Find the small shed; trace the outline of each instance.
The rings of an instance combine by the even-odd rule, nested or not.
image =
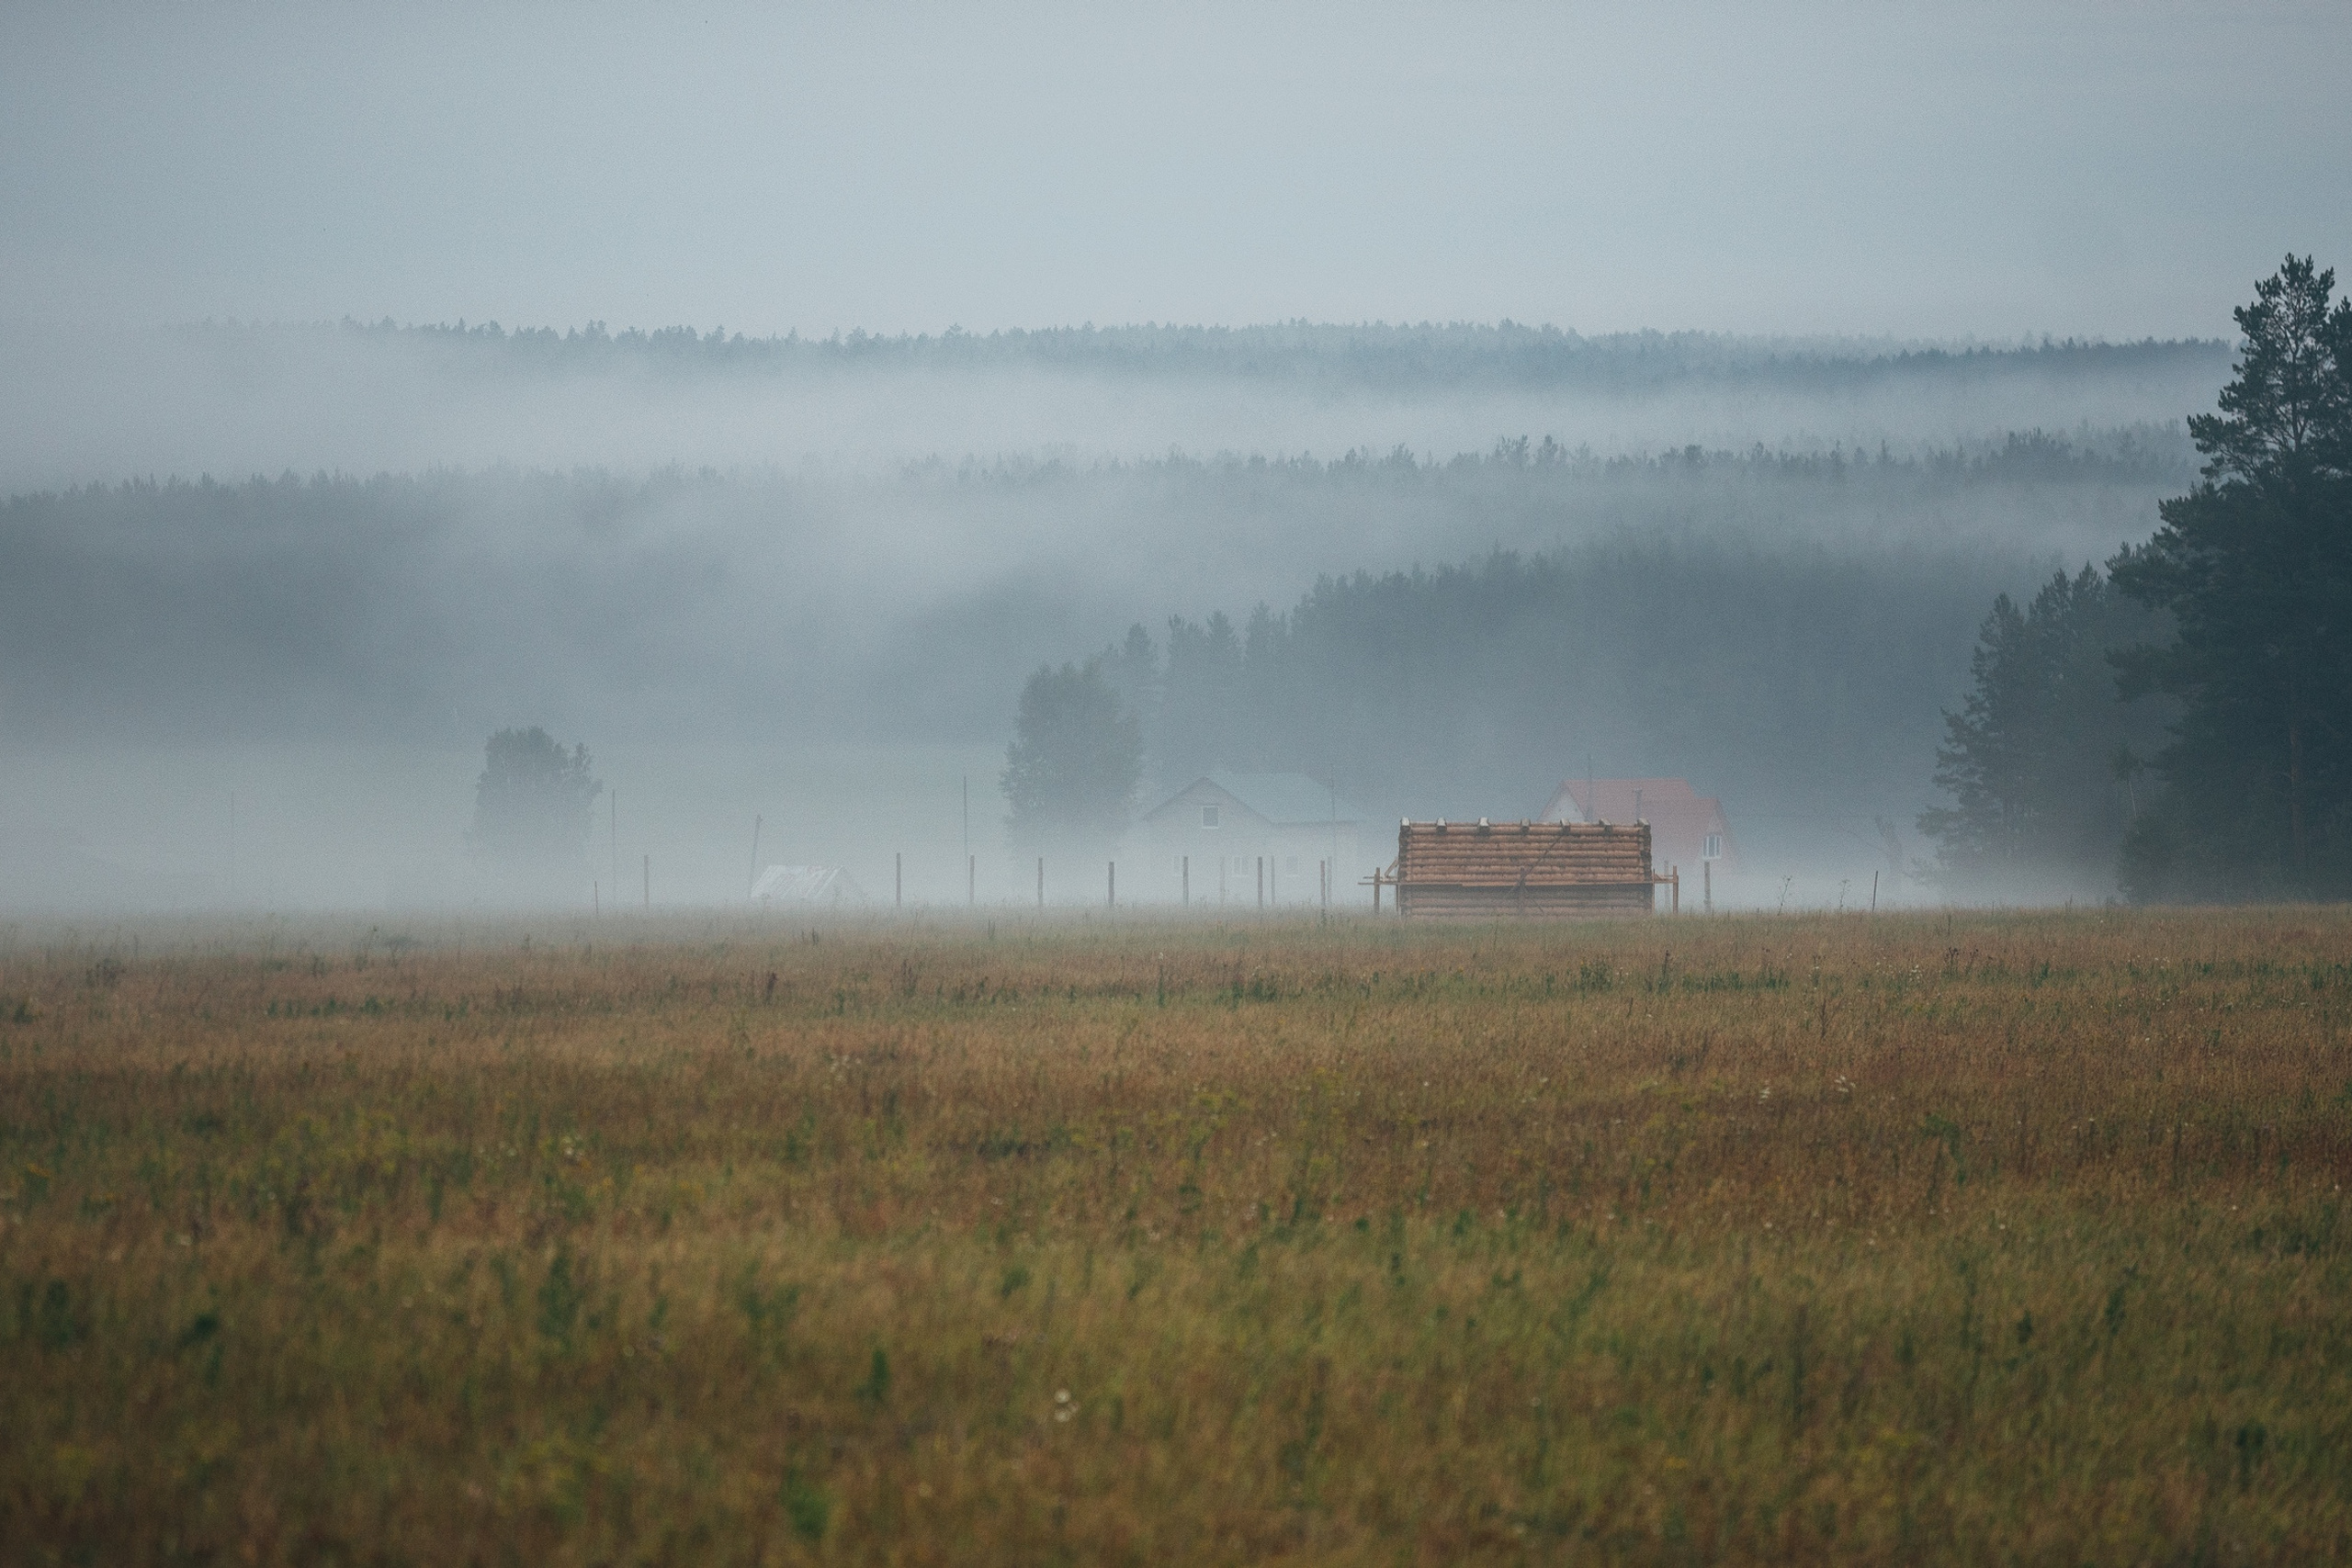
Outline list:
[[[1476,824],[1402,821],[1396,860],[1375,882],[1395,886],[1399,915],[1450,918],[1636,916],[1654,912],[1658,878],[1652,871],[1650,830],[1645,823],[1489,823],[1482,818]]]

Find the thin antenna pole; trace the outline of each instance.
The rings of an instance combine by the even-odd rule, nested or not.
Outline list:
[[[747,883],[747,898],[755,890],[759,873],[759,847],[763,819],[760,815],[755,814],[754,833],[752,842],[750,877]]]

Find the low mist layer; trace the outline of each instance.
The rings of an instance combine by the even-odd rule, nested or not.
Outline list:
[[[1803,869],[1819,903],[1852,876],[1905,870],[1881,829],[1926,805],[1941,715],[1965,681],[1970,639],[1992,599],[2142,537],[2194,465],[2172,412],[2210,395],[2211,344],[1950,351],[1659,335],[1595,341],[1526,329],[1295,329],[755,342],[718,335],[204,329],[141,340],[221,393],[161,380],[114,430],[86,438],[134,471],[141,453],[282,450],[309,478],[99,480],[107,466],[75,457],[72,396],[36,415],[60,435],[11,447],[15,468],[68,467],[82,483],[19,493],[0,511],[0,702],[12,811],[0,831],[15,902],[408,901],[476,896],[461,840],[484,737],[519,724],[589,745],[629,805],[629,853],[612,822],[581,897],[645,893],[657,843],[669,897],[740,897],[752,819],[780,823],[768,850],[850,866],[865,886],[933,897],[1028,889],[1006,849],[994,777],[1024,676],[1113,645],[1227,626],[1231,659],[1151,734],[1146,795],[1221,764],[1306,772],[1380,814],[1528,815],[1571,773],[1680,774],[1725,799],[1746,844]],[[1277,441],[1346,428],[1398,438],[1319,458]],[[865,397],[894,454],[825,434]],[[1169,454],[1187,428],[1255,455]],[[594,468],[433,466],[518,453]],[[1511,414],[1452,449],[1410,444]],[[995,421],[1007,457],[988,449],[959,419]],[[386,466],[371,477],[332,471],[336,452]],[[697,440],[729,468],[673,463]],[[856,461],[750,461],[826,449]],[[227,822],[245,797],[242,870]]]

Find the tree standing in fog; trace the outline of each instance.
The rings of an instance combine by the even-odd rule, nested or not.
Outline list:
[[[1055,840],[1070,840],[1091,846],[1110,843],[1125,829],[1141,775],[1143,749],[1138,722],[1103,676],[1099,660],[1080,665],[1042,666],[1026,682],[1020,695],[1015,731],[1001,782],[1011,808],[1007,825],[1016,844],[1031,849]]]
[[[2060,571],[2022,609],[2003,593],[1984,624],[1971,663],[1972,688],[1960,713],[1948,712],[1934,781],[1953,803],[1922,814],[1919,828],[1939,842],[1941,869],[1963,888],[1973,882],[2016,888],[2033,883],[2105,883],[2130,818],[2132,759],[2154,725],[2149,705],[2119,703],[2110,650],[2148,635],[2152,618],[2087,565],[2074,578]]]
[[[2331,303],[2335,275],[2292,256],[2234,316],[2245,338],[2241,358],[2214,413],[2191,418],[2189,434],[2207,460],[2191,493],[2160,503],[2161,526],[2149,544],[2115,560],[2112,580],[2124,593],[2174,615],[2174,640],[2121,655],[2126,692],[2157,690],[2178,696],[2183,711],[2155,764],[2167,787],[2158,808],[2137,824],[2125,847],[2125,882],[2137,896],[2165,898],[2261,896],[2343,897],[2352,893],[2352,300]]]
[[[592,776],[589,752],[583,742],[568,751],[540,727],[501,729],[487,741],[484,769],[478,781],[476,812],[467,842],[479,862],[508,876],[539,876],[576,869],[586,852],[594,803],[604,786]]]

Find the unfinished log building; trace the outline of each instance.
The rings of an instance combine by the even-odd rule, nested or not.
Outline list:
[[[1475,824],[1404,821],[1399,829],[1397,861],[1379,880],[1394,885],[1399,915],[1448,918],[1635,916],[1653,912],[1659,878],[1653,874],[1649,825],[1576,822],[1491,824],[1483,819]]]

